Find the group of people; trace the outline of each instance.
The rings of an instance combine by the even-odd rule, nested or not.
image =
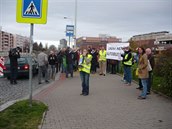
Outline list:
[[[104,47],[100,47],[100,49],[99,51],[94,48],[92,49],[89,48],[88,50],[85,49],[82,51],[78,49],[72,49],[68,47],[69,48],[64,48],[56,54],[52,51],[51,50],[49,55],[48,55],[44,52],[44,48],[38,55],[39,72],[38,73],[38,83],[40,84],[42,83],[41,78],[42,77],[44,76],[45,82],[49,82],[49,79],[55,79],[55,76],[56,72],[60,71],[66,75],[66,78],[70,77],[69,76],[73,77],[73,71],[75,71],[79,70],[82,83],[82,91],[81,95],[83,95],[85,96],[89,94],[89,77],[90,73],[96,73],[98,66],[100,69],[100,73],[98,74],[105,76],[106,72],[106,51]]]
[[[38,62],[39,66],[38,79],[40,85],[41,83],[41,77],[44,77],[45,81],[45,82],[49,82],[50,79],[55,80],[55,74],[60,71],[61,72],[66,74],[66,78],[68,78],[69,73],[72,78],[73,76],[73,71],[77,70],[77,66],[79,55],[78,51],[75,50],[77,49],[72,49],[68,47],[69,48],[64,48],[60,51],[57,53],[53,52],[55,51],[50,51],[50,53],[48,56],[45,52],[45,49],[42,50],[38,55]]]
[[[89,95],[89,81],[90,73],[94,73],[93,74],[97,72],[98,67],[100,71],[99,75],[107,76],[106,75],[106,70],[109,69],[109,65],[111,65],[112,72],[116,69],[115,67],[119,62],[120,61],[111,60],[107,60],[106,57],[106,51],[104,47],[102,46],[98,50],[94,48],[90,49],[92,48],[82,50],[82,51],[78,49],[64,48],[56,54],[54,51],[50,51],[49,55],[46,54],[45,49],[44,49],[39,53],[37,57],[39,66],[38,79],[38,84],[42,84],[42,76],[46,80],[44,81],[48,83],[50,79],[55,80],[55,74],[60,71],[60,72],[65,73],[67,79],[69,76],[73,77],[73,71],[75,71],[79,70],[82,84],[82,91],[81,95],[85,96]],[[124,71],[124,75],[123,79],[124,83],[128,86],[130,86],[132,81],[132,67],[134,63],[137,63],[137,68],[136,73],[138,74],[139,82],[139,87],[136,88],[142,90],[142,91],[138,99],[146,99],[146,96],[150,93],[152,81],[152,73],[154,66],[154,59],[150,48],[145,49],[141,47],[137,48],[137,55],[133,56],[131,49],[129,47],[125,47],[127,48],[124,48],[124,54],[121,55],[123,58],[122,62]],[[11,81],[10,79],[11,84],[17,84],[16,77],[17,79],[17,59],[20,58],[20,54],[19,49],[14,49],[9,52],[10,63],[11,67],[10,66],[11,76]]]
[[[131,69],[134,62],[137,63],[136,75],[137,73],[139,80],[139,87],[136,88],[142,90],[141,94],[138,97],[138,99],[146,99],[146,96],[150,93],[152,81],[152,76],[153,76],[152,72],[154,67],[154,58],[152,54],[152,52],[150,48],[147,48],[146,50],[142,47],[137,48],[137,55],[135,57],[133,56],[131,51],[129,47],[126,47],[124,50],[124,54],[122,55],[123,59],[122,61],[124,69],[124,76],[123,80],[125,84],[129,86],[131,85],[132,77],[132,71]]]

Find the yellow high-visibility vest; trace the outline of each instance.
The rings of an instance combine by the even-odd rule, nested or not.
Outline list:
[[[83,62],[84,63],[78,64],[82,66],[79,66],[79,71],[82,71],[87,73],[90,74],[91,65],[91,61],[87,64],[85,60],[85,59],[84,60]],[[85,57],[84,58],[86,58],[92,60],[92,55],[89,54]],[[80,61],[81,59],[82,61],[83,57],[83,55],[80,55]]]
[[[131,59],[122,63],[124,63],[126,65],[132,66],[132,56]],[[126,54],[124,58],[125,59],[129,58],[128,57],[128,54]]]
[[[106,50],[102,51],[101,49],[99,52],[99,61],[106,61]]]

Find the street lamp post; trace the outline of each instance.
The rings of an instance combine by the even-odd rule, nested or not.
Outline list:
[[[76,47],[77,37],[77,0],[75,0],[75,19],[74,32],[74,47]]]

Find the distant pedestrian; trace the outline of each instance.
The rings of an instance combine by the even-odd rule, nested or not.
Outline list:
[[[55,80],[56,67],[57,57],[53,51],[50,51],[50,56],[49,54],[48,60],[50,67],[50,78],[54,80]]]
[[[92,57],[91,66],[91,71],[93,74],[96,73],[97,69],[97,62],[98,64],[97,59],[98,53],[97,53],[95,48],[93,48],[91,52]]]
[[[147,65],[148,67],[148,61],[147,56],[145,52],[145,49],[143,48],[139,48],[139,52],[140,56],[139,55],[138,70],[138,76],[141,80],[141,81],[143,88],[142,92],[138,98],[139,99],[146,99],[147,92],[148,78],[149,77],[148,72]]]
[[[65,53],[66,49],[64,47],[61,52],[62,64],[61,63],[62,67],[62,73],[66,73],[67,72],[67,68],[66,55],[66,51]]]
[[[105,77],[106,73],[106,51],[104,47],[102,46],[99,52],[99,60],[100,74],[98,75],[104,75]]]
[[[147,86],[148,90],[147,88],[147,94],[150,94],[151,87],[153,79],[153,71],[155,63],[154,58],[152,54],[152,52],[150,48],[148,48],[147,47],[146,52],[148,59],[148,65],[151,65],[149,67],[151,68],[149,69],[148,70],[149,74],[148,83],[148,88]]]
[[[92,55],[88,53],[89,52],[85,49],[84,49],[82,54],[80,55],[79,66],[78,65],[80,73],[80,74],[82,85],[82,91],[81,95],[85,96],[89,95],[89,81],[91,66]]]
[[[66,78],[68,78],[68,77],[69,72],[72,78],[73,76],[73,52],[71,48],[69,46],[66,50],[66,61],[67,65]]]
[[[41,49],[43,50],[39,53],[41,54],[38,54],[38,62],[39,66],[38,79],[38,83],[41,84],[41,79],[44,74],[45,76],[45,82],[49,83],[47,82],[49,82],[48,79],[48,58],[46,53],[45,55],[45,49]]]
[[[11,73],[10,79],[10,83],[13,84],[17,84],[17,80],[18,68],[18,58],[20,58],[20,49],[18,48],[14,48],[9,51],[10,66],[10,75]]]

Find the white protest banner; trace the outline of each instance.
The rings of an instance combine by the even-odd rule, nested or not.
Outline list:
[[[107,59],[122,60],[121,54],[123,54],[124,53],[123,48],[130,46],[129,45],[129,43],[108,43],[107,45],[106,52],[107,50],[106,57]]]

